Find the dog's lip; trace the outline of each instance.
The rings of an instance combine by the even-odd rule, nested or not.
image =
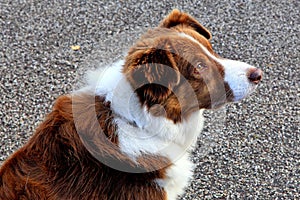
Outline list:
[[[238,88],[240,89],[235,92],[237,94],[237,93],[241,95],[238,95],[238,99],[235,94],[234,97],[235,95],[233,102],[237,102],[242,100],[244,99],[256,91],[257,86],[256,84],[252,84],[252,83],[246,88]]]

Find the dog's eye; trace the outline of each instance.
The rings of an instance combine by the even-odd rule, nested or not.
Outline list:
[[[197,76],[206,71],[207,67],[206,65],[200,62],[196,64],[194,68],[193,66],[193,74]]]
[[[197,66],[198,69],[201,70],[207,68],[206,65],[202,64],[203,63],[198,63]]]

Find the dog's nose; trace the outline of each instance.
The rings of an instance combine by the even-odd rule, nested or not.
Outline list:
[[[261,81],[263,72],[261,72],[263,71],[257,68],[251,68],[248,72],[248,78],[250,81],[251,82],[255,84],[257,84]]]

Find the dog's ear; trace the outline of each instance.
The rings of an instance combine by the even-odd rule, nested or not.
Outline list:
[[[140,45],[138,44],[130,50],[126,59],[125,66],[123,71],[130,82],[134,89],[137,93],[142,103],[146,103],[149,107],[155,104],[159,104],[164,100],[171,94],[173,87],[179,83],[180,77],[180,73],[177,66],[176,61],[176,55],[172,49],[172,45],[166,39],[158,41],[154,41],[155,45],[154,46],[151,40],[152,45],[148,47],[143,45],[147,42],[140,42]]]
[[[196,31],[200,34],[204,36],[206,39],[210,40],[212,37],[210,32],[196,20],[194,18],[187,14],[183,12],[181,12],[177,9],[175,9],[160,23],[159,27],[170,28],[174,27],[178,25],[185,25],[190,27]]]

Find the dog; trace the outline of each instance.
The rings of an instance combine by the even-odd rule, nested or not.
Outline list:
[[[2,166],[0,172],[0,200],[29,199],[69,199],[134,200],[175,200],[183,193],[193,174],[193,164],[189,159],[189,154],[196,144],[197,137],[203,126],[202,110],[218,108],[229,102],[239,101],[253,92],[262,78],[262,70],[242,62],[222,58],[214,52],[210,43],[211,33],[194,18],[185,13],[175,9],[155,28],[148,31],[130,48],[125,59],[114,63],[111,67],[90,72],[87,76],[87,86],[69,95],[62,96],[57,99],[52,110],[38,128],[27,144],[13,154]]]

